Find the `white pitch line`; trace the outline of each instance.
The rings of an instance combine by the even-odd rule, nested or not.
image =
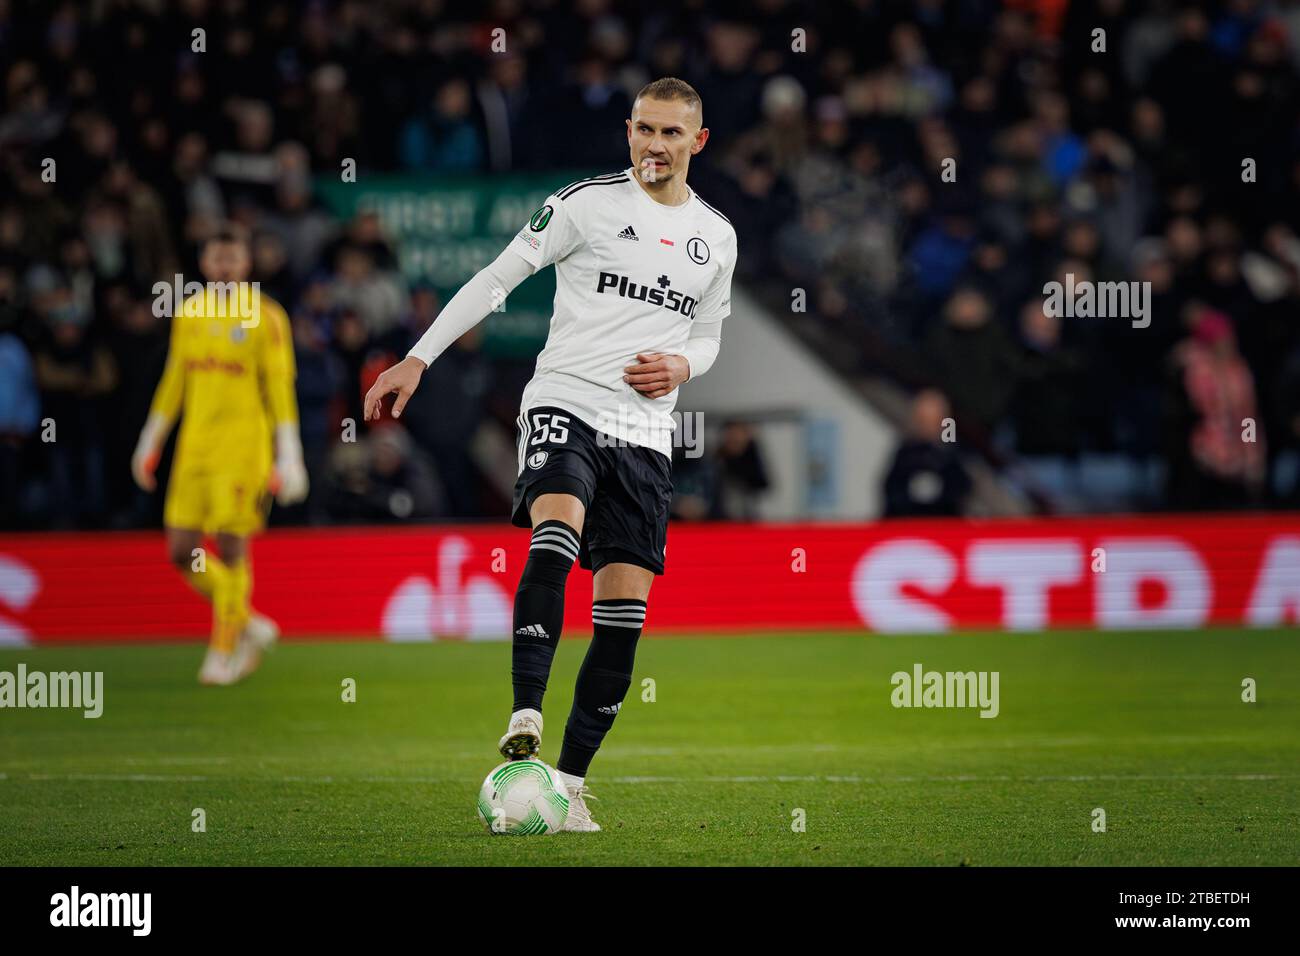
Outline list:
[[[811,776],[710,776],[697,777],[643,776],[610,777],[607,782],[632,784],[653,783],[753,783],[814,782],[866,784],[917,783],[1062,782],[1118,782],[1220,780],[1227,781],[1271,781],[1300,778],[1298,774],[1176,774],[1172,775],[1049,775],[1027,776],[994,775],[912,776],[876,777],[835,775]]]
[[[618,759],[719,755],[732,758],[737,754],[823,754],[844,753],[856,755],[857,762],[871,762],[872,745],[820,743],[816,744],[769,744],[691,747],[624,745],[611,749],[609,756]],[[127,765],[145,768],[172,765],[225,765],[244,760],[256,765],[294,764],[300,759],[292,755],[268,754],[248,758],[219,755],[208,757],[197,755],[158,756],[148,755],[123,755],[113,758]],[[1097,737],[1049,738],[1024,737],[1005,741],[965,741],[923,746],[926,752],[995,747],[1013,749],[1085,746],[1104,743],[1106,739]],[[1163,744],[1238,742],[1248,739],[1244,736],[1199,737],[1170,735],[1127,739]],[[494,749],[440,751],[436,756],[441,760],[492,760],[495,756]],[[21,771],[20,763],[11,767],[11,772]],[[39,761],[31,760],[26,764],[39,766]]]
[[[1162,782],[1210,780],[1244,782],[1274,781],[1300,778],[1300,774],[1252,774],[1223,774],[1053,775],[1019,776],[1002,775],[900,776],[871,777],[852,775],[756,775],[734,776],[710,775],[694,777],[670,776],[615,776],[604,778],[604,783],[636,785],[643,784],[786,783],[848,783],[852,784],[1040,782]],[[404,784],[428,785],[466,782],[462,777],[365,776],[353,777],[286,775],[260,777],[151,774],[74,773],[68,774],[31,773],[16,776],[0,772],[0,780],[177,783],[210,782],[246,782],[327,784],[335,783]]]
[[[972,775],[871,777],[851,775],[753,776],[712,776],[690,777],[668,776],[617,776],[606,779],[611,783],[641,784],[654,783],[760,783],[811,782],[866,784],[919,783],[1060,782],[1116,782],[1213,780],[1236,781],[1270,781],[1300,778],[1300,775],[1246,774],[1181,774],[1177,775],[1053,775],[1021,776],[999,775],[984,776]]]
[[[59,774],[29,773],[23,779],[38,781],[99,781],[122,782],[201,782],[210,778],[202,776],[190,776],[163,774],[107,774],[85,773]],[[17,776],[9,779],[19,779]]]

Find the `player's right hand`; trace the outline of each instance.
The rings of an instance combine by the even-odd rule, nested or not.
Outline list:
[[[156,487],[156,480],[155,473],[161,455],[157,449],[137,447],[132,457],[131,468],[133,478],[138,487],[147,492],[153,492]]]
[[[364,421],[377,420],[381,417],[383,400],[389,393],[396,393],[397,397],[394,401],[392,412],[394,418],[399,417],[411,396],[417,388],[421,377],[427,366],[419,359],[413,356],[408,356],[400,362],[381,373],[367,393],[364,400]]]
[[[131,470],[134,481],[143,491],[152,492],[156,487],[155,474],[169,427],[169,423],[160,415],[150,414],[141,432],[131,460]]]

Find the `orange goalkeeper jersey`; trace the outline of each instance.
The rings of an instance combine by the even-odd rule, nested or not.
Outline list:
[[[187,298],[173,321],[167,362],[150,410],[170,423],[183,413],[174,467],[257,473],[268,470],[272,459],[272,435],[276,424],[297,423],[298,415],[294,390],[295,364],[288,318],[282,307],[268,296],[246,294],[242,304],[237,294],[226,295],[209,285],[207,292]]]

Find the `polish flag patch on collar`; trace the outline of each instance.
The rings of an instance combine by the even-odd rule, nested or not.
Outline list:
[[[661,237],[660,242],[665,245],[669,246],[673,246],[676,244],[672,240],[665,238]]]

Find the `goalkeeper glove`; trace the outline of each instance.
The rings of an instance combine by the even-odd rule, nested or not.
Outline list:
[[[134,481],[143,491],[152,492],[156,487],[155,473],[169,427],[167,420],[162,416],[154,414],[149,416],[141,432],[131,460],[131,470]]]
[[[278,503],[283,506],[293,505],[302,501],[307,497],[309,486],[297,424],[292,421],[276,425],[275,439],[276,455],[269,486]]]

